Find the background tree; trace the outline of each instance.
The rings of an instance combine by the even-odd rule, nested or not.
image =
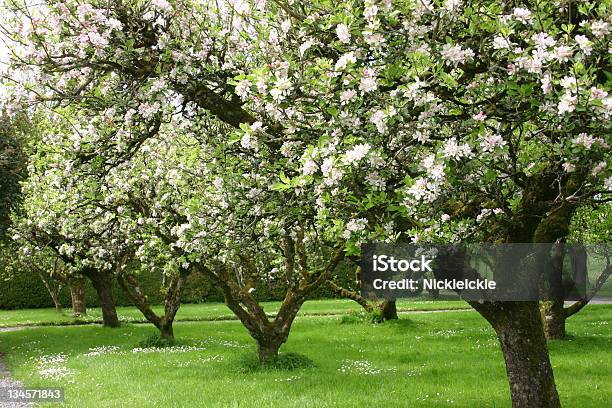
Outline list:
[[[612,273],[611,263],[612,251],[610,247],[610,238],[612,234],[611,204],[607,203],[602,205],[589,205],[578,209],[572,220],[569,232],[567,250],[562,244],[558,252],[556,273],[551,276],[549,299],[542,303],[541,309],[543,314],[545,335],[549,339],[566,339],[566,320],[582,310],[605,285]],[[564,263],[569,264],[573,277],[572,281],[569,285],[563,276]],[[572,299],[572,294],[576,291],[574,284],[586,288],[584,294],[578,299]],[[588,282],[589,261],[588,257],[595,258],[591,260],[591,268],[597,268],[594,281]],[[570,305],[566,307],[564,301],[568,298],[575,301]],[[592,265],[597,257],[601,262],[596,266]]]

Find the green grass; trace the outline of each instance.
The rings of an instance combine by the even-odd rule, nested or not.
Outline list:
[[[8,327],[26,325],[50,325],[88,323],[95,323],[103,321],[100,308],[89,308],[87,316],[76,319],[72,317],[70,309],[63,309],[60,313],[52,308],[41,309],[5,310],[0,312],[0,327]],[[186,304],[181,306],[177,315],[177,321],[200,321],[236,319],[234,314],[222,303],[203,303],[201,304]],[[325,299],[327,300],[312,300],[305,303],[300,311],[300,315],[322,315],[343,313],[360,310],[360,306],[353,301],[345,300]],[[413,300],[398,300],[397,304],[400,311],[420,310],[470,308],[465,302],[460,300],[452,300],[436,301],[424,298]],[[121,321],[126,322],[146,322],[140,311],[133,307],[118,307],[117,312]],[[273,313],[279,308],[281,302],[263,302],[266,312]],[[162,305],[153,308],[158,312],[164,311]]]
[[[185,322],[176,324],[175,332],[184,348],[146,353],[132,351],[138,343],[155,331],[148,325],[126,325],[117,329],[108,329],[95,325],[82,326],[29,328],[17,331],[0,333],[0,350],[7,353],[5,360],[16,378],[33,387],[65,386],[67,407],[408,407],[510,407],[509,394],[503,359],[493,331],[478,314],[471,312],[404,314],[399,321],[377,325],[361,323],[354,319],[344,324],[341,316],[298,317],[295,322],[290,338],[281,351],[305,356],[313,363],[294,370],[268,369],[252,370],[252,356],[256,346],[238,321]],[[559,393],[565,407],[604,407],[612,400],[611,329],[612,305],[591,305],[567,322],[573,340],[551,342],[550,347]],[[67,376],[55,379],[41,378],[41,370],[45,368],[67,368]],[[88,356],[89,349],[100,346],[115,346],[117,350],[106,354]],[[62,361],[42,364],[41,359],[63,353]],[[324,310],[323,303],[315,303],[315,309]],[[289,354],[291,361],[299,361],[299,356]]]

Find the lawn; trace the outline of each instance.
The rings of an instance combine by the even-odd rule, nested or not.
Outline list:
[[[40,309],[6,310],[0,312],[0,327],[7,327],[27,325],[59,325],[85,323],[95,323],[102,322],[102,314],[100,308],[89,308],[87,316],[76,319],[72,317],[70,309],[64,309],[60,312],[52,308]],[[182,305],[175,320],[184,321],[236,320],[235,315],[222,303],[212,303],[188,304]],[[300,315],[325,315],[359,311],[361,307],[352,300],[327,299],[325,300],[312,300],[305,303],[301,309]],[[469,308],[466,302],[459,300],[432,300],[424,297],[412,300],[397,300],[398,311],[406,311],[440,309],[454,309]],[[117,312],[121,322],[146,322],[140,311],[133,307],[118,307]],[[262,302],[264,309],[269,313],[275,313],[280,306],[281,302]],[[162,305],[153,308],[159,312],[163,311]]]
[[[291,371],[280,370],[248,371],[244,357],[254,355],[254,343],[237,320],[176,323],[175,334],[184,341],[183,346],[160,350],[136,348],[139,342],[155,331],[148,325],[127,324],[117,329],[107,329],[97,325],[29,328],[18,331],[0,333],[0,351],[7,353],[5,360],[16,378],[33,387],[65,386],[66,406],[75,407],[408,407],[509,407],[510,403],[503,358],[492,329],[475,312],[404,314],[399,321],[376,325],[365,323],[352,316],[302,316],[297,319],[288,342],[281,350],[309,356],[315,366]],[[612,305],[591,305],[567,323],[572,340],[550,342],[551,356],[559,392],[565,407],[603,407],[612,400],[611,329]],[[311,310],[324,310],[323,303],[315,303]],[[345,304],[338,300],[335,310],[340,310]]]

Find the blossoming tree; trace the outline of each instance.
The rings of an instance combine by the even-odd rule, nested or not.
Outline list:
[[[243,191],[248,185],[253,206],[239,196],[227,201],[225,230],[247,232],[253,237],[264,232],[267,213],[278,238],[264,244],[287,260],[300,259],[302,233],[311,243],[342,244],[349,256],[357,255],[363,240],[553,242],[566,235],[570,220],[579,204],[609,200],[612,181],[609,174],[610,114],[610,9],[606,3],[459,1],[349,1],[338,4],[326,1],[154,1],[149,3],[97,2],[49,2],[42,14],[26,4],[13,4],[16,52],[13,68],[27,72],[28,81],[16,85],[14,95],[48,103],[76,105],[84,114],[99,118],[96,131],[78,140],[77,157],[102,169],[129,159],[168,117],[182,116],[197,124],[208,147],[222,186],[229,182],[230,191]],[[471,304],[492,326],[498,335],[506,363],[513,406],[559,406],[537,302],[486,302]],[[283,333],[275,338],[283,341],[305,295],[288,292],[287,309],[271,325],[247,285],[234,285],[228,258],[239,259],[253,239],[240,240],[247,235],[232,234],[233,243],[211,240],[201,251],[181,250],[189,263],[200,264],[198,252],[221,248],[222,256],[200,266],[223,287],[227,302],[259,342],[262,357],[275,355],[262,333]],[[188,246],[192,222],[180,230],[178,248]],[[298,289],[320,281],[305,274]],[[241,260],[241,271],[260,270]],[[288,262],[285,272],[293,271],[294,263]],[[324,270],[334,266],[335,255]]]

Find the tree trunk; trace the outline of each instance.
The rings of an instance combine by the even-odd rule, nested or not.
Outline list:
[[[398,317],[396,305],[396,301],[394,300],[385,300],[380,306],[384,321],[385,320],[394,320],[398,319]]]
[[[505,360],[513,408],[560,408],[560,403],[555,384],[553,372],[550,362],[538,302],[513,302],[479,303],[471,302],[472,306],[486,318],[496,331]]]
[[[282,344],[282,342],[275,339],[257,339],[257,350],[260,363],[265,364],[269,363],[273,361],[278,358],[279,350]]]
[[[49,282],[52,278],[48,280],[45,277],[42,272],[39,272],[39,277],[40,277],[52,300],[54,307],[57,311],[61,311],[62,307],[59,296],[60,296],[60,292],[63,287],[60,283],[57,288],[53,288],[52,283]]]
[[[99,271],[89,270],[83,273],[90,278],[95,289],[98,295],[103,316],[103,325],[106,327],[119,327],[120,324],[118,318],[114,301],[112,295],[111,277],[106,273],[101,272]]]
[[[172,321],[168,324],[164,323],[160,325],[159,329],[160,331],[160,336],[161,338],[170,342],[174,342],[174,337]]]
[[[138,280],[135,275],[125,274],[119,274],[117,279],[120,286],[130,299],[135,306],[140,310],[147,320],[155,325],[160,332],[160,337],[165,340],[174,341],[173,326],[174,319],[180,307],[180,301],[181,291],[188,274],[188,271],[182,271],[178,276],[170,277],[171,280],[167,287],[164,302],[164,315],[158,316],[152,308],[148,301],[147,297],[142,291]]]
[[[54,304],[54,307],[56,311],[61,312],[62,310],[62,306],[59,297],[59,293],[54,293],[52,292],[51,294],[52,300]]]
[[[71,296],[72,309],[72,313],[73,317],[79,317],[83,316],[87,314],[86,306],[85,289],[85,282],[81,279],[75,278],[77,279],[71,279],[69,284]]]
[[[567,316],[565,311],[563,302],[555,301],[545,301],[542,306],[542,313],[544,328],[546,339],[554,339],[556,340],[565,339],[566,333],[565,325]]]
[[[439,299],[440,295],[440,291],[437,289],[429,289],[428,292],[432,299]]]
[[[545,335],[546,339],[564,339],[566,335],[565,324],[567,315],[564,310],[565,288],[563,281],[563,268],[564,260],[567,250],[563,244],[555,244],[551,252],[550,266],[548,280],[548,291],[545,295],[546,300],[542,303],[541,308]]]

